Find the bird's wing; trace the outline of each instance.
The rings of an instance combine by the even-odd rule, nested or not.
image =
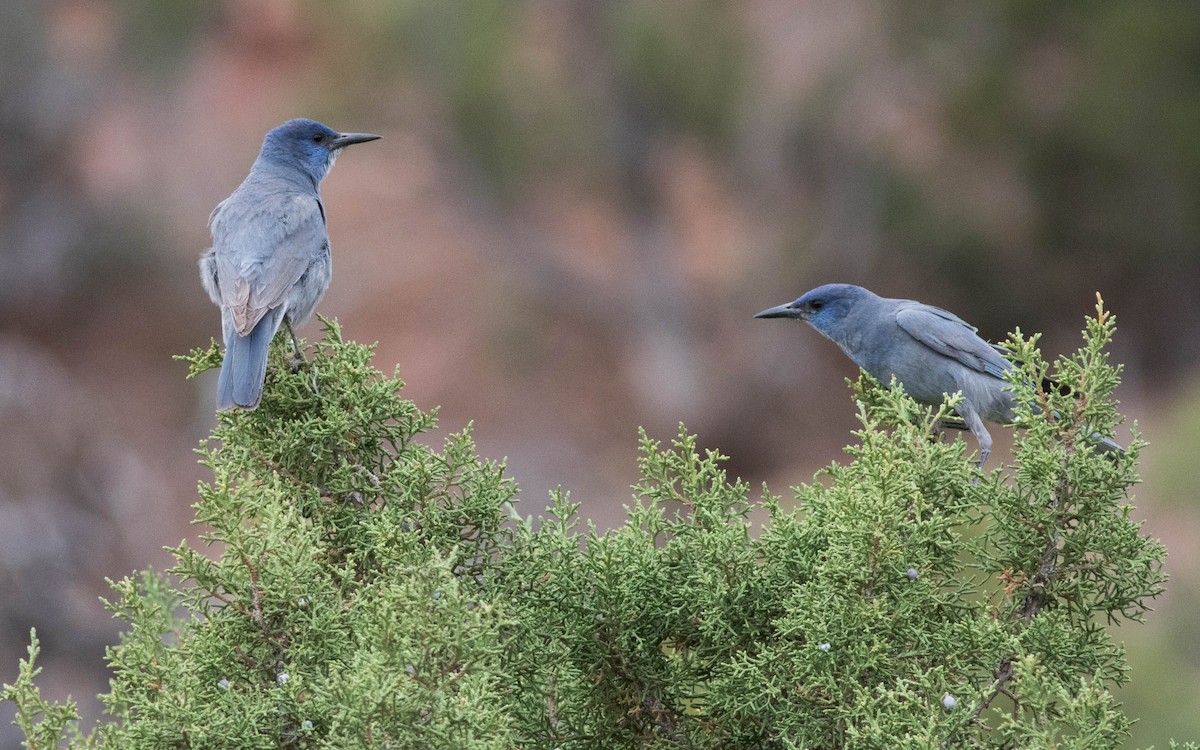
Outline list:
[[[918,303],[896,311],[896,322],[903,330],[925,346],[974,370],[1002,379],[1011,365],[994,348],[976,334],[975,328],[951,313],[936,307]]]
[[[226,247],[218,255],[218,271],[222,306],[230,310],[238,333],[245,336],[268,311],[284,303],[289,292],[327,242],[327,236],[323,209],[317,196],[293,193],[274,200],[269,199],[258,202],[254,209],[239,216],[220,217],[222,225],[230,228],[221,233]],[[224,203],[217,211],[223,213],[230,209]]]

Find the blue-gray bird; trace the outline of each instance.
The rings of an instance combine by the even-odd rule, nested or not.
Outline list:
[[[811,290],[794,301],[762,311],[755,318],[793,318],[802,320],[839,346],[852,361],[885,386],[893,376],[918,403],[938,407],[948,394],[963,393],[956,410],[980,445],[979,466],[984,466],[993,442],[983,420],[1008,425],[1015,417],[1015,400],[1004,375],[1014,366],[995,348],[976,334],[977,329],[946,310],[911,300],[883,298],[862,287],[845,284],[828,284]],[[1121,452],[1121,447],[1100,435],[1091,436],[1102,450]]]
[[[381,138],[368,133],[340,133],[310,119],[292,119],[266,133],[259,155],[241,185],[212,211],[209,221],[213,244],[200,258],[201,281],[210,298],[221,310],[225,355],[218,380],[217,409],[255,409],[261,400],[269,345],[281,325],[287,326],[298,356],[302,356],[293,329],[309,320],[331,280],[331,256],[324,209],[318,188],[343,147]]]

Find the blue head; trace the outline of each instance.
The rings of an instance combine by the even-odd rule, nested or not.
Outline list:
[[[381,136],[364,133],[340,133],[319,122],[309,119],[299,118],[290,120],[268,132],[264,139],[258,159],[262,163],[296,169],[309,176],[317,186],[332,166],[339,150],[351,144],[376,140]]]
[[[793,302],[767,309],[757,314],[755,318],[791,318],[803,320],[828,338],[839,341],[846,321],[851,312],[863,302],[880,299],[867,289],[858,286],[846,284],[828,284],[816,288],[807,292]]]

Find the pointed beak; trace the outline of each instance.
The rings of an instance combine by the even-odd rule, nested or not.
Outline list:
[[[753,317],[758,318],[801,318],[800,310],[793,306],[794,302],[781,305],[764,310]]]
[[[380,139],[380,135],[365,133],[341,133],[333,139],[331,145],[333,150],[340,149],[353,144],[362,143]]]

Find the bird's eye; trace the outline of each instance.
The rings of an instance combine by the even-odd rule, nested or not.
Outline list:
[[[319,133],[312,136],[312,141],[317,144],[321,144],[325,139],[325,135],[320,133]]]
[[[818,311],[823,308],[824,302],[820,300],[814,300],[810,302],[810,308],[814,311]]]

